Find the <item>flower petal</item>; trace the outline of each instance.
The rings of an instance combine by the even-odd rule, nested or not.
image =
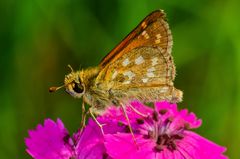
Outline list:
[[[198,128],[202,123],[201,119],[197,119],[196,115],[193,113],[188,113],[188,111],[189,110],[185,109],[178,111],[177,106],[176,104],[170,104],[169,102],[165,101],[163,102],[156,102],[155,105],[158,111],[166,110],[166,113],[161,117],[163,121],[164,120],[170,117],[174,119],[169,129],[172,131],[176,130],[182,127],[185,127],[189,129],[196,128]]]
[[[131,101],[129,105],[125,105],[127,114],[130,120],[135,120],[137,118],[142,117],[142,116],[136,113],[131,107],[135,108],[136,110],[144,115],[146,115],[151,114],[153,110],[149,107],[145,106],[145,105],[138,101]],[[122,122],[126,123],[126,120],[122,110],[121,111],[121,107],[112,106],[110,107],[109,107],[101,117],[101,120],[109,121],[110,120],[122,121]]]
[[[139,136],[135,135],[136,141],[137,141],[137,145],[135,144],[131,134],[119,133],[111,135],[113,134],[104,135],[105,141],[105,146],[109,155],[110,156],[115,159],[139,159],[154,158],[153,147],[154,143],[153,143],[149,140],[142,139],[141,136]]]
[[[177,104],[173,103],[175,104],[172,104],[166,101],[161,101],[163,102],[157,102],[156,101],[155,106],[158,111],[163,110],[167,110],[167,113],[169,113],[173,115],[173,114],[177,114],[178,112],[177,108]]]
[[[67,136],[69,136],[68,133],[61,120],[59,118],[56,123],[50,119],[46,119],[43,126],[39,124],[36,129],[37,130],[30,130],[29,133],[29,137],[25,139],[25,142],[27,146],[27,150],[26,150],[33,158],[40,159],[59,159],[59,158],[63,159],[67,159],[71,157],[73,153],[73,151],[71,145],[71,139]]]
[[[85,128],[82,133],[79,137],[80,137],[77,143],[76,150],[77,158],[80,159],[84,159],[88,158],[97,159],[107,158],[106,150],[103,142],[104,140],[101,131],[100,127],[94,121],[90,119],[87,126]]]
[[[183,120],[184,118],[185,122],[189,124],[189,128],[196,128],[200,127],[202,123],[201,119],[197,119],[196,115],[195,114],[191,112],[192,113],[188,113],[188,110],[186,109],[182,109],[184,110],[179,111],[179,115]]]
[[[213,159],[227,159],[227,157],[222,154],[225,152],[226,148],[223,147],[216,144],[211,141],[208,140],[193,132],[189,131],[185,131],[184,134],[184,139],[177,143],[178,148],[180,148],[180,151],[183,152],[190,154],[193,158],[206,159],[204,158]]]

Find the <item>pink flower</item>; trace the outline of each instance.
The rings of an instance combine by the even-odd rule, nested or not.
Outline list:
[[[68,159],[72,158],[81,159],[110,159],[106,152],[106,150],[103,141],[103,137],[100,128],[96,124],[96,123],[90,120],[88,125],[82,133],[75,133],[72,138],[68,133],[61,120],[59,119],[55,122],[49,119],[46,119],[43,126],[39,124],[35,130],[29,130],[29,137],[24,140],[27,146],[27,151],[33,158],[38,159]]]
[[[29,138],[24,139],[27,146],[27,151],[33,158],[40,159],[67,159],[74,155],[73,144],[66,129],[60,119],[58,119],[56,123],[50,119],[46,119],[43,126],[39,124],[36,129],[37,130],[30,130],[29,133]]]
[[[187,158],[196,159],[226,159],[227,157],[221,154],[225,151],[225,148],[218,145],[210,141],[191,131],[190,129],[196,128],[201,125],[201,121],[196,118],[195,114],[190,113],[186,110],[177,111],[177,104],[171,104],[167,102],[156,102],[155,105],[156,110],[145,106],[139,102],[133,102],[132,105],[139,111],[144,114],[148,114],[147,117],[140,116],[130,109],[128,109],[128,113],[133,130],[136,138],[137,144],[135,144],[131,135],[126,128],[124,132],[120,132],[113,134],[104,134],[106,151],[112,158],[119,159],[123,158],[126,159],[147,159],[145,158],[154,159],[183,159]],[[115,119],[121,121],[123,126],[121,127],[126,127],[126,121],[118,108],[112,108],[102,117],[107,116],[109,121]]]
[[[191,129],[198,128],[201,124],[201,120],[197,119],[194,113],[189,113],[186,109],[178,111],[176,104],[171,104],[167,102],[155,102],[155,108],[148,107],[137,101],[131,103],[132,106],[145,116],[140,115],[127,106],[127,113],[136,139],[137,145],[135,144],[124,116],[120,108],[115,106],[111,107],[101,116],[97,117],[97,119],[103,126],[104,136],[99,127],[91,118],[82,133],[78,132],[71,137],[64,126],[60,119],[55,122],[49,119],[45,120],[44,125],[38,125],[36,130],[29,130],[29,137],[25,139],[27,147],[27,151],[33,158],[40,159],[67,159],[71,158],[82,159],[156,159],[212,159],[227,159],[227,157],[222,154],[227,149],[210,141],[191,131]]]

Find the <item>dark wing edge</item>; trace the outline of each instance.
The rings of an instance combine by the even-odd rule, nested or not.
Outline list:
[[[106,55],[99,64],[100,68],[104,68],[114,57],[131,43],[133,39],[134,39],[150,24],[156,21],[160,18],[167,20],[164,18],[166,18],[165,14],[163,10],[156,10],[151,13],[138,24],[136,28],[127,35],[121,42]]]

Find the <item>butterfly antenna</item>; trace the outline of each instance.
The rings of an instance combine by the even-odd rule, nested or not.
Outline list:
[[[64,87],[66,85],[61,85],[63,86],[55,87],[54,86],[49,88],[49,92],[51,92],[51,93],[56,91]]]
[[[70,64],[68,64],[69,69],[70,67],[71,72],[75,72],[74,71]]]
[[[79,70],[81,70],[82,69],[82,65],[80,63]]]

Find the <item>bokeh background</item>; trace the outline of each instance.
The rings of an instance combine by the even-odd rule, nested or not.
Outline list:
[[[66,64],[71,64],[73,68],[78,69],[97,65],[104,56],[118,43],[148,14],[154,10],[161,8],[166,12],[174,40],[173,53],[177,69],[177,76],[175,82],[176,87],[184,91],[184,101],[178,105],[183,108],[187,108],[196,113],[198,117],[203,119],[203,125],[196,131],[203,136],[215,142],[228,148],[226,154],[233,158],[240,159],[240,53],[240,29],[239,10],[240,2],[236,0],[216,0],[210,1],[206,0],[190,1],[162,0],[141,0],[137,1],[121,0],[108,0],[104,1],[94,0],[8,0],[0,0],[0,50],[1,54],[0,63],[0,99],[0,158],[30,158],[25,151],[24,138],[28,135],[27,130],[32,129],[46,118],[61,118],[72,134],[79,127],[81,110],[81,101],[73,98],[62,90],[54,94],[48,93],[48,86],[62,85],[64,77],[69,71]]]

